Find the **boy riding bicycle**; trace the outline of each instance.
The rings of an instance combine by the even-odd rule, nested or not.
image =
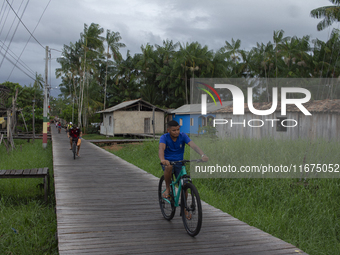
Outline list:
[[[71,146],[70,150],[72,150],[72,142],[75,141],[76,141],[77,147],[77,156],[80,157],[79,153],[80,149],[80,142],[77,140],[81,139],[82,133],[79,128],[80,127],[75,127],[71,126],[68,131],[68,136],[70,139],[70,146]]]
[[[163,195],[165,198],[169,197],[170,191],[171,176],[174,171],[176,179],[181,170],[182,165],[170,165],[170,161],[179,161],[183,159],[185,144],[187,144],[198,153],[201,157],[203,161],[208,161],[209,158],[205,155],[201,149],[184,133],[180,132],[180,128],[179,123],[173,120],[168,122],[167,128],[168,133],[161,136],[159,144],[159,158],[161,162],[164,173],[164,177],[166,184],[166,190]]]

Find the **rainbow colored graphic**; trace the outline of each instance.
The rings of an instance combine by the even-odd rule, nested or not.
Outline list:
[[[201,82],[196,82],[203,85],[212,91],[217,97],[218,98],[221,105],[222,107],[222,102],[220,98],[220,97],[215,89],[209,85]],[[213,100],[216,106],[216,104],[217,104],[215,99],[214,97],[207,89],[203,88],[197,86],[197,88],[202,90],[208,94]]]

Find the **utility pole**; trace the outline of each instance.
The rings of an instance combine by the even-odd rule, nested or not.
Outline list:
[[[46,46],[46,50],[45,65],[45,80],[44,97],[43,116],[43,148],[45,149],[47,146],[47,124],[48,120],[47,113],[47,96],[48,78],[48,46]]]
[[[33,101],[32,99],[33,105],[33,119],[32,123],[33,129],[33,144],[35,140],[35,95]]]

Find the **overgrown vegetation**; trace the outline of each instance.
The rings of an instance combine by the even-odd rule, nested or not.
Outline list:
[[[336,178],[332,179],[309,179],[305,181],[298,179],[232,179],[223,178],[219,179],[194,179],[194,183],[198,188],[201,198],[210,204],[251,225],[261,229],[300,248],[311,255],[327,255],[340,253],[340,242],[339,238],[340,226],[340,180]],[[311,143],[307,141],[284,141],[235,139],[223,144],[215,143],[216,150],[223,150],[231,164],[248,165],[264,162],[270,162],[274,164],[281,160],[293,163],[297,160],[302,163],[304,156],[311,160],[324,162],[331,160],[336,160],[332,163],[338,163],[340,149],[335,143],[319,142]],[[138,146],[124,145],[121,150],[111,152],[158,177],[163,174],[159,166],[158,151],[158,142],[148,142]],[[190,149],[186,148],[185,158],[190,158]],[[306,150],[306,146],[319,148]],[[212,160],[215,155],[208,155]]]
[[[35,140],[35,143],[27,143],[26,140],[15,140],[16,149],[8,154],[3,144],[0,147],[0,155],[1,169],[23,169],[47,167],[50,169],[50,173],[51,189],[49,195],[48,204],[44,203],[44,192],[41,187],[44,180],[38,178],[0,179],[0,254],[58,254],[57,243],[55,236],[57,226],[56,221],[54,198],[53,172],[53,164],[51,143],[49,141],[47,149],[42,149],[42,140]]]

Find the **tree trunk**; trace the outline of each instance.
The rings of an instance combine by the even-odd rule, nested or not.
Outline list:
[[[78,106],[78,126],[81,130],[82,126],[82,119],[81,121],[82,113],[82,108],[84,96],[85,79],[86,67],[86,49],[85,52],[84,66],[83,75],[83,82],[82,80],[83,85],[81,86],[80,87],[80,92],[79,90],[80,95],[79,96],[80,104]]]
[[[106,95],[107,81],[108,65],[109,49],[109,45],[108,48],[107,54],[106,65],[106,70],[105,81],[104,96],[104,111],[106,108]]]

